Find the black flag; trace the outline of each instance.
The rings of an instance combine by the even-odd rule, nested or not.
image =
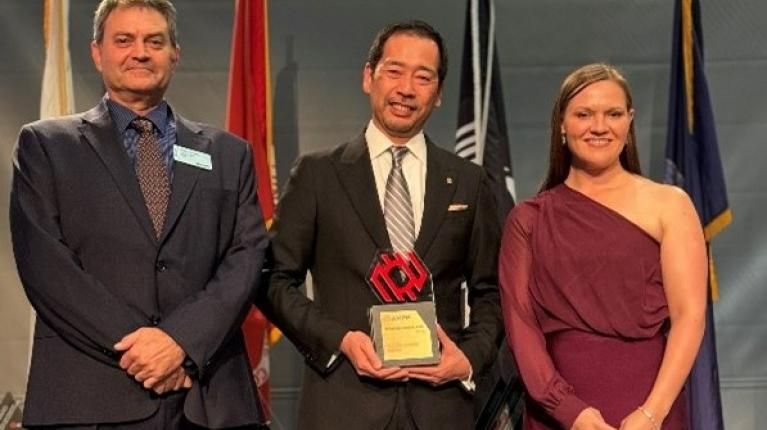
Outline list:
[[[499,65],[495,40],[495,14],[492,0],[469,0],[467,7],[463,57],[462,62],[459,110],[456,137],[456,154],[483,166],[491,180],[502,226],[509,211],[513,206],[516,195],[509,152],[509,142],[506,124]]]
[[[462,62],[460,96],[456,141],[456,154],[483,166],[491,181],[492,190],[497,205],[500,224],[504,224],[505,220],[515,201],[515,187],[512,172],[499,65],[495,40],[495,14],[492,0],[469,0],[467,6],[463,57]],[[475,404],[477,408],[476,429],[487,430],[521,429],[519,424],[523,402],[523,388],[508,346],[504,340],[500,348],[498,356],[489,374],[480,380],[477,389]]]

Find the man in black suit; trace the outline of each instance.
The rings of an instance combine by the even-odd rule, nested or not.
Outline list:
[[[259,428],[262,420],[239,326],[257,288],[267,241],[263,218],[255,194],[252,156],[247,143],[221,130],[186,120],[171,108],[163,98],[180,55],[176,37],[176,10],[168,0],[103,0],[96,12],[91,54],[108,92],[101,102],[88,112],[63,118],[36,122],[22,127],[16,149],[10,211],[13,244],[18,271],[28,297],[38,314],[24,416],[26,428],[122,428],[148,429],[201,428]]]
[[[363,89],[370,97],[372,118],[363,134],[333,150],[301,157],[294,167],[287,189],[279,204],[272,239],[273,264],[264,310],[307,359],[299,408],[299,428],[304,429],[472,429],[473,378],[483,373],[496,355],[502,329],[496,278],[496,264],[500,228],[486,177],[481,168],[437,147],[423,134],[423,127],[432,110],[439,105],[448,62],[441,36],[426,23],[413,21],[391,25],[380,32],[372,45],[363,76]],[[415,367],[383,367],[375,353],[369,335],[368,309],[379,302],[365,281],[376,251],[391,248],[398,250],[414,249],[432,273],[442,356],[438,365]],[[404,177],[396,204],[389,204],[389,182],[398,169]],[[470,322],[464,325],[461,284],[466,280],[471,307]],[[313,281],[313,301],[299,291],[308,269]],[[406,222],[392,221],[388,212],[404,214]]]

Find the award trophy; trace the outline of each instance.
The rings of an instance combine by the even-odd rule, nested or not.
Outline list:
[[[370,307],[371,336],[377,354],[385,366],[411,366],[437,364],[440,360],[440,351],[436,328],[436,312],[431,274],[414,251],[404,253],[388,251],[380,251],[374,258],[368,277],[368,284],[383,304]]]

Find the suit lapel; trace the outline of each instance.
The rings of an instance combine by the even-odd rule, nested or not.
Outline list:
[[[174,162],[173,169],[173,176],[170,199],[167,210],[165,224],[160,239],[161,244],[178,220],[181,213],[197,181],[201,169],[182,163]],[[210,140],[202,135],[202,130],[196,125],[178,116],[176,120],[177,144],[194,150],[206,153],[210,153]],[[215,160],[213,160],[214,164],[215,169]]]
[[[416,252],[423,258],[426,254],[441,225],[455,191],[456,183],[458,179],[454,170],[449,168],[442,152],[427,138],[427,172],[424,203],[424,208],[421,226],[415,245]]]
[[[135,170],[122,144],[120,136],[108,112],[107,106],[103,102],[98,105],[83,115],[83,122],[79,127],[80,133],[97,154],[111,175],[118,189],[125,199],[142,228],[153,243],[155,239],[155,234],[136,176]]]
[[[338,174],[338,178],[366,230],[379,249],[387,249],[391,248],[382,210],[379,201],[366,141],[363,133],[345,146],[338,157],[333,157],[333,163]]]

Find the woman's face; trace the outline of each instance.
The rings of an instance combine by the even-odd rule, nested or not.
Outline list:
[[[566,137],[568,146],[573,156],[573,165],[591,170],[601,170],[610,167],[619,162],[619,156],[626,142],[634,111],[627,108],[626,96],[622,88],[618,83],[608,80],[601,80],[593,83],[584,88],[574,97],[570,100],[565,110],[560,132]]]

